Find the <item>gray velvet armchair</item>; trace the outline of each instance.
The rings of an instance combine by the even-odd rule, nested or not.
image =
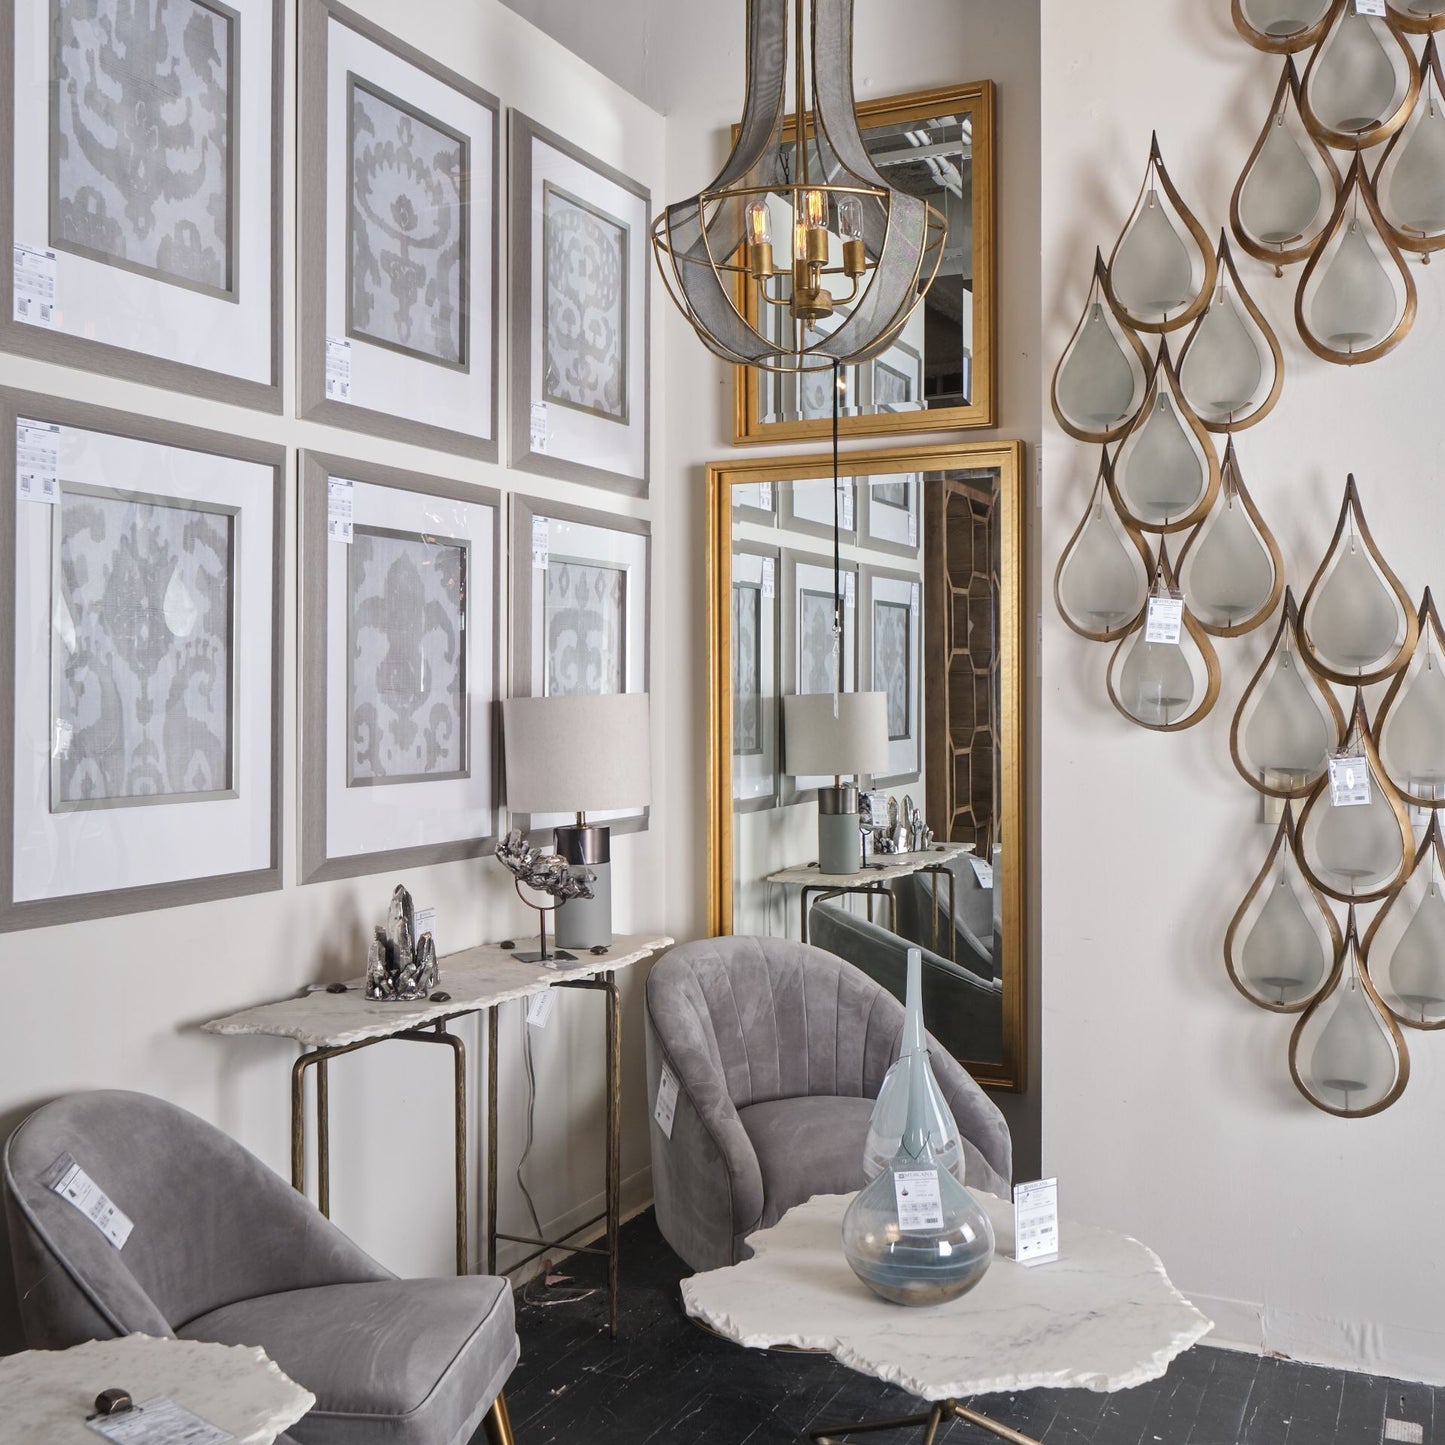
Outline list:
[[[464,1445],[484,1422],[492,1445],[510,1445],[512,1438],[501,1391],[519,1356],[509,1282],[489,1277],[400,1280],[374,1262],[291,1187],[218,1129],[163,1101],[131,1092],[98,1092],[65,1097],[34,1112],[7,1141],[3,1159],[3,1185],[23,1323],[31,1347],[51,1349],[133,1333],[263,1347],[287,1374],[317,1396],[317,1406],[289,1432],[293,1445]],[[134,1223],[124,1249],[117,1250],[82,1213],[45,1187],[44,1175],[67,1152]]]
[[[724,1266],[746,1257],[746,1236],[777,1221],[788,1209],[817,1194],[850,1192],[862,1186],[862,1156],[873,1102],[898,1048],[904,1018],[902,1006],[882,987],[846,962],[816,947],[778,939],[739,937],[706,940],[676,947],[653,969],[646,990],[649,1109],[653,1110],[664,1065],[680,1085],[670,1138],[651,1123],[654,1194],[659,1228],[671,1247],[696,1271]],[[1007,1197],[1011,1170],[1011,1143],[1006,1123],[996,1107],[952,1057],[935,1048],[933,1068],[963,1136],[968,1185]]]

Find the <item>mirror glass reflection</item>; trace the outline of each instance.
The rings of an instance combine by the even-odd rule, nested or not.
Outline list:
[[[990,465],[845,476],[835,495],[831,475],[734,484],[730,489],[730,597],[718,614],[724,629],[731,698],[724,729],[731,748],[730,853],[725,880],[733,933],[803,938],[844,957],[902,997],[908,947],[925,950],[925,1011],[930,1030],[986,1082],[1015,1083],[1022,944],[1019,926],[1018,734],[1017,610],[1006,598],[1019,579],[1014,467]],[[787,697],[832,694],[841,668],[843,689],[881,695],[879,738],[867,744],[874,771],[857,774],[841,756],[833,773],[799,772],[790,760],[822,766],[817,736],[789,740],[786,721],[814,713],[784,706]],[[836,783],[857,784],[858,868],[842,873],[820,871],[820,789],[826,815]],[[835,510],[841,537],[836,575],[833,544]],[[990,447],[988,456],[1014,458],[1015,448]],[[840,820],[824,816],[824,833]]]

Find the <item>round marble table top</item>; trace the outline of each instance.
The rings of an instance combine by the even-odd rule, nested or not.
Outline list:
[[[1158,1257],[1144,1245],[1121,1234],[1066,1221],[1060,1224],[1061,1254],[1054,1262],[1025,1267],[1004,1256],[1013,1249],[1012,1205],[978,1192],[993,1224],[999,1250],[983,1281],[959,1300],[931,1307],[904,1307],[881,1300],[852,1274],[841,1249],[841,1224],[852,1195],[822,1195],[790,1210],[776,1226],[750,1236],[754,1257],[737,1265],[691,1276],[681,1284],[686,1312],[729,1339],[754,1349],[787,1346],[826,1352],[847,1366],[935,1402],[991,1393],[1049,1387],[1112,1391],[1163,1376],[1170,1362],[1214,1327],[1170,1282]]]
[[[239,1445],[269,1445],[315,1405],[315,1397],[286,1376],[262,1349],[134,1335],[123,1338],[91,1342],[63,1351],[29,1351],[0,1359],[0,1435],[32,1445],[99,1445],[102,1439],[85,1425],[86,1417],[94,1413],[96,1395],[113,1386],[127,1390],[137,1404],[159,1398],[169,1399],[231,1435]]]

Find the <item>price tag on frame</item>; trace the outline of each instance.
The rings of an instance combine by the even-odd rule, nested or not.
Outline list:
[[[1342,755],[1330,757],[1329,766],[1331,805],[1335,807],[1368,806],[1372,800],[1370,772],[1367,758],[1362,755]]]
[[[1183,624],[1183,598],[1151,596],[1147,604],[1145,642],[1179,645]]]

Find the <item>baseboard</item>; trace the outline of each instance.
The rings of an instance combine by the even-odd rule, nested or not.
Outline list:
[[[1445,1385],[1445,1331],[1297,1314],[1246,1301],[1192,1294],[1191,1301],[1216,1324],[1204,1344],[1276,1356],[1307,1363],[1435,1385]]]
[[[530,1254],[535,1246],[499,1242],[498,1250],[498,1271],[510,1278],[515,1286],[520,1287],[540,1273],[547,1259],[566,1258],[566,1250],[556,1250],[516,1267],[509,1263]],[[648,1166],[623,1179],[620,1188],[621,1213],[624,1223],[650,1207],[653,1201],[651,1168]],[[543,1221],[541,1235],[557,1240],[605,1210],[604,1194],[600,1192],[555,1219]],[[605,1222],[600,1222],[569,1240],[572,1245],[590,1245],[605,1236]],[[518,1234],[529,1231],[517,1228]]]

